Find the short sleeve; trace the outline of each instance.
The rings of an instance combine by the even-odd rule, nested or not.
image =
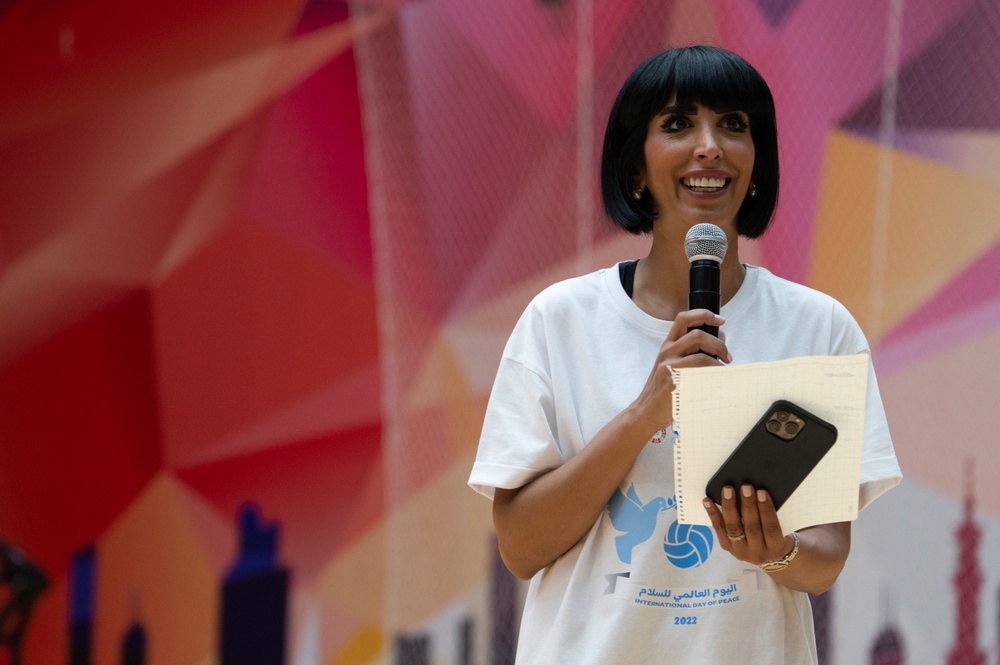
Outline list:
[[[890,436],[886,417],[873,367],[869,359],[869,370],[866,400],[865,429],[862,456],[860,481],[859,510],[864,508],[884,493],[901,482],[902,476]]]
[[[510,489],[522,486],[545,472],[562,464],[564,460],[555,435],[555,422],[551,382],[536,369],[505,356],[501,361],[488,404],[476,459],[468,482],[473,489],[491,499],[497,487]]]
[[[894,450],[871,356],[870,347],[860,327],[843,305],[835,303],[834,316],[839,332],[835,340],[835,352],[843,354],[865,353],[869,355],[864,432],[860,476],[859,499],[859,510],[863,509],[884,493],[900,483],[902,476]]]

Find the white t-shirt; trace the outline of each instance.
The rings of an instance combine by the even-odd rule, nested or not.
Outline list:
[[[672,443],[647,444],[599,520],[576,546],[531,579],[522,619],[517,656],[519,665],[638,663],[816,663],[817,655],[808,595],[781,587],[755,567],[739,561],[719,547],[709,527],[680,525],[676,520]],[[617,266],[552,285],[534,299],[519,320],[505,348],[487,410],[477,456],[468,484],[491,499],[495,488],[518,488],[576,455],[597,432],[639,394],[672,323],[651,317],[634,304],[622,287]],[[737,294],[722,309],[726,342],[736,364],[810,355],[848,355],[869,350],[860,328],[842,305],[822,293],[777,277],[762,268],[747,266],[746,278]],[[863,507],[901,480],[873,371],[869,377],[859,508]]]

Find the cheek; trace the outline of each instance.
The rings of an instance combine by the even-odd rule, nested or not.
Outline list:
[[[752,144],[748,145],[741,143],[731,147],[728,153],[731,160],[739,165],[741,172],[745,173],[748,175],[752,172],[755,162],[755,152]]]
[[[650,142],[646,144],[644,153],[645,157],[645,165],[647,173],[654,176],[669,171],[677,166],[677,161],[683,161],[683,157],[678,158],[677,151],[667,144],[654,142]]]

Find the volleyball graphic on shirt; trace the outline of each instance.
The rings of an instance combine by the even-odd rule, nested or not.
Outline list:
[[[664,551],[670,563],[679,568],[691,568],[699,566],[706,562],[714,544],[714,537],[710,527],[700,525],[682,524],[678,521],[674,521],[670,526],[664,539]]]

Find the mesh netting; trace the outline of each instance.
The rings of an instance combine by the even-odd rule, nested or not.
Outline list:
[[[377,3],[355,0],[351,16],[361,28],[357,49],[362,94],[377,281],[382,364],[386,502],[385,627],[395,640],[397,661],[511,663],[522,587],[504,571],[491,538],[488,503],[465,488],[492,379],[506,336],[531,295],[556,279],[642,255],[646,244],[612,230],[599,208],[597,164],[605,119],[620,84],[639,61],[670,44],[713,43],[739,52],[758,68],[771,85],[777,103],[782,165],[781,199],[771,230],[761,241],[741,243],[742,258],[831,293],[849,307],[875,345],[932,319],[926,306],[954,277],[942,264],[966,265],[987,259],[988,245],[974,234],[996,223],[980,209],[965,210],[957,198],[932,186],[955,175],[953,135],[994,129],[995,114],[980,112],[1000,90],[1000,69],[973,63],[996,60],[1000,11],[986,1],[944,10],[932,2],[842,3],[755,2],[725,3],[725,12],[692,0],[468,2],[464,0]],[[834,663],[836,628],[828,619],[832,594],[819,602],[821,654]],[[441,635],[454,646],[436,646],[426,635]]]

